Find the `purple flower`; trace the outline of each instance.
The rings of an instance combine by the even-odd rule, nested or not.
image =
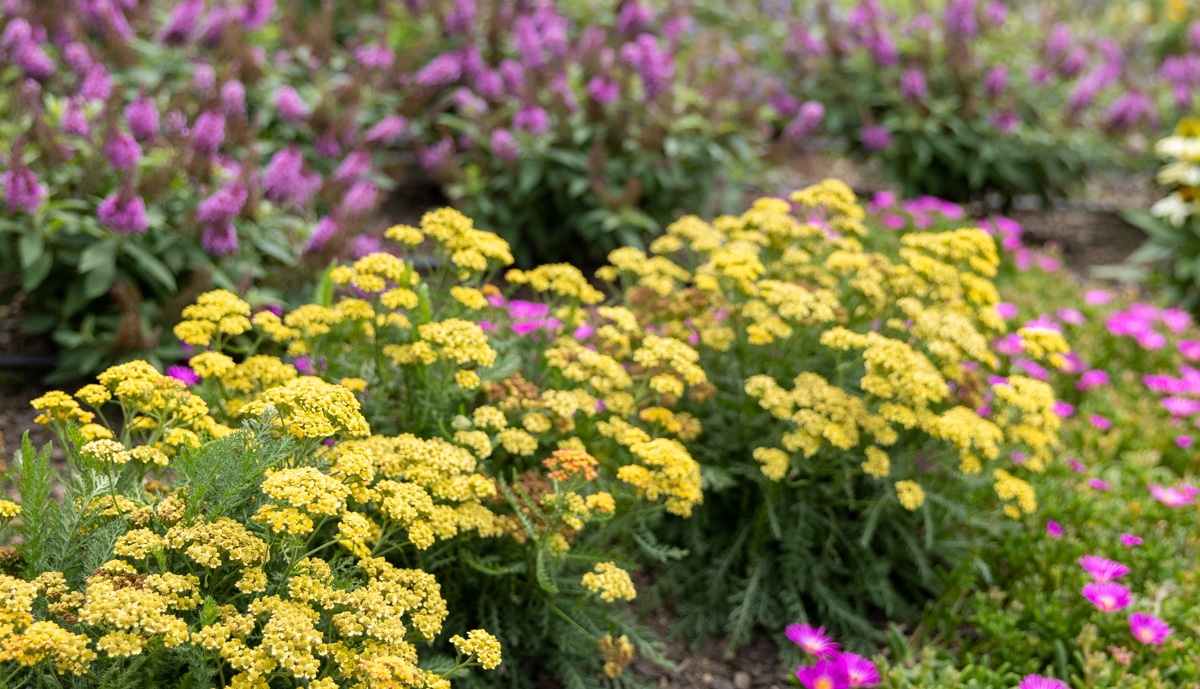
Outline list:
[[[213,67],[204,63],[198,63],[193,66],[193,80],[197,89],[207,95],[213,91],[216,81],[216,73]]]
[[[451,34],[459,34],[466,33],[475,22],[477,14],[477,9],[475,0],[456,0],[454,7],[451,12],[447,15],[445,22],[446,31]]]
[[[12,52],[12,60],[24,73],[26,77],[39,81],[44,81],[54,74],[56,68],[55,64],[36,42],[27,41],[18,45]]]
[[[536,136],[540,136],[546,133],[549,129],[550,125],[549,116],[544,109],[536,106],[531,106],[522,109],[516,112],[513,118],[513,125],[515,129],[527,131]]]
[[[1077,389],[1081,391],[1085,391],[1095,387],[1106,385],[1109,383],[1109,376],[1106,371],[1093,369],[1082,374],[1076,384]]]
[[[796,675],[802,685],[808,689],[844,689],[849,686],[849,681],[842,663],[836,658],[828,658],[819,660],[812,665],[802,666],[797,669]]]
[[[64,106],[61,121],[61,128],[64,133],[83,137],[87,136],[90,130],[90,126],[86,116],[76,99],[69,99]]]
[[[1082,594],[1102,612],[1112,612],[1129,606],[1132,600],[1129,589],[1117,583],[1105,581],[1088,583],[1082,589]]]
[[[1177,417],[1191,416],[1200,413],[1200,400],[1189,398],[1175,396],[1171,396],[1160,401],[1162,405],[1172,416]]]
[[[505,84],[510,92],[519,92],[524,90],[526,84],[524,72],[524,67],[519,63],[510,59],[506,59],[500,62],[499,70]]]
[[[333,238],[337,234],[339,229],[335,221],[328,217],[323,217],[318,220],[312,233],[309,237],[303,249],[304,254],[314,253],[322,250],[329,240]]]
[[[205,0],[184,0],[176,6],[175,10],[169,19],[161,34],[161,41],[168,43],[185,42],[189,40],[198,20],[205,9]]]
[[[145,232],[148,228],[145,203],[141,197],[134,194],[122,192],[112,194],[104,199],[97,208],[97,216],[101,223],[113,231],[129,234]]]
[[[619,52],[621,60],[638,72],[642,81],[645,99],[651,101],[664,91],[674,75],[674,61],[667,49],[662,47],[655,36],[643,33],[634,40],[622,46]]]
[[[21,211],[32,216],[38,209],[48,194],[48,186],[42,183],[35,172],[23,165],[15,165],[0,176],[4,192],[6,205],[11,212]]]
[[[237,251],[239,245],[236,229],[231,221],[220,224],[207,226],[201,238],[201,245],[210,256],[219,257]]]
[[[626,35],[634,35],[648,27],[654,17],[653,9],[635,1],[624,4],[617,18],[615,28],[618,33]]]
[[[312,357],[308,355],[303,355],[294,360],[294,365],[297,371],[303,375],[313,375],[317,373],[317,368]]]
[[[1003,65],[997,65],[990,68],[985,75],[984,80],[984,86],[985,92],[989,98],[996,98],[1006,90],[1009,76],[1007,67]]]
[[[1070,308],[1061,308],[1057,311],[1057,315],[1060,320],[1071,325],[1080,326],[1086,324],[1086,318],[1083,313],[1076,309]]]
[[[202,154],[211,154],[216,153],[225,137],[225,119],[223,115],[214,111],[207,111],[199,115],[192,129],[192,143],[195,151]]]
[[[1052,520],[1047,520],[1046,527],[1047,534],[1050,538],[1057,539],[1063,535],[1063,529],[1060,524]]]
[[[1157,485],[1151,484],[1149,490],[1152,496],[1161,503],[1168,507],[1179,507],[1193,503],[1199,490],[1190,484],[1184,483],[1178,484],[1180,485],[1165,488]]]
[[[1192,340],[1182,340],[1176,345],[1180,353],[1186,360],[1193,361],[1200,360],[1200,341]]]
[[[1018,307],[1014,304],[1006,302],[1000,302],[994,306],[997,315],[998,315],[1005,320],[1011,320],[1016,318],[1019,312]]]
[[[262,184],[267,198],[273,201],[301,205],[313,191],[311,181],[303,173],[303,161],[299,146],[294,145],[280,150],[271,158],[263,172]]]
[[[1159,314],[1160,318],[1170,331],[1176,334],[1181,334],[1191,325],[1192,321],[1191,316],[1185,311],[1173,308],[1169,308],[1162,310]]]
[[[1053,410],[1054,413],[1061,418],[1067,418],[1071,416],[1075,413],[1076,409],[1073,405],[1061,400],[1057,400],[1054,405]]]
[[[783,135],[788,141],[800,141],[808,136],[818,128],[825,115],[825,109],[822,103],[815,101],[807,101],[801,105],[797,114],[785,128]]]
[[[371,169],[372,160],[369,152],[365,150],[357,150],[348,155],[333,173],[333,179],[341,183],[348,184],[359,179]]]
[[[228,117],[240,118],[244,118],[246,113],[245,98],[245,87],[240,81],[232,80],[224,83],[220,90],[220,97],[224,114]]]
[[[1174,441],[1177,446],[1183,449],[1189,448],[1193,445],[1194,439],[1190,436],[1184,435],[1175,437]]]
[[[790,624],[784,629],[788,638],[807,653],[813,655],[824,658],[831,658],[836,656],[840,645],[827,635],[823,626],[815,628],[807,624]]]
[[[908,68],[903,73],[900,81],[902,94],[908,99],[914,101],[919,101],[928,95],[928,90],[926,78],[924,72],[917,68]]]
[[[142,155],[141,148],[133,137],[123,132],[119,132],[112,135],[104,145],[102,150],[114,169],[126,172],[131,172],[136,169]]]
[[[309,116],[309,111],[303,100],[292,86],[285,85],[277,89],[275,93],[275,107],[281,118],[288,122],[295,123],[303,120]]]
[[[83,99],[104,101],[109,98],[112,88],[112,77],[102,64],[96,63],[89,70],[80,87],[79,94]]]
[[[945,10],[945,25],[948,32],[962,39],[971,38],[978,34],[980,29],[976,14],[976,0],[951,0]]]
[[[1108,431],[1112,426],[1112,422],[1104,416],[1097,414],[1092,414],[1089,419],[1092,426],[1102,431]]]
[[[505,86],[503,78],[497,71],[491,70],[483,70],[474,77],[474,87],[476,92],[485,99],[492,100],[499,100],[504,93]]]
[[[353,239],[350,244],[350,254],[356,259],[360,258],[379,251],[381,246],[381,243],[378,237],[364,234],[360,234]]]
[[[995,343],[995,347],[997,352],[1003,355],[1012,357],[1018,355],[1022,352],[1021,337],[1015,333],[1011,333],[1001,338],[998,338]]]
[[[32,27],[28,21],[21,17],[14,17],[6,24],[4,32],[0,36],[0,49],[9,50],[13,50],[23,44],[34,40]]]
[[[347,217],[358,217],[366,214],[374,207],[378,191],[374,184],[366,180],[359,180],[353,184],[345,194],[339,207],[339,211]]]
[[[841,654],[839,659],[848,682],[850,688],[872,687],[880,683],[880,676],[874,663],[859,655],[847,652]]]
[[[1120,535],[1120,540],[1123,545],[1128,548],[1132,548],[1141,545],[1144,539],[1132,534],[1125,533]]]
[[[420,86],[432,88],[439,88],[455,82],[461,78],[463,70],[462,58],[459,52],[446,52],[434,58],[414,76],[414,82]]]
[[[1200,52],[1200,19],[1191,23],[1188,28],[1188,37],[1193,49]]]
[[[1111,489],[1111,484],[1108,482],[1094,477],[1087,480],[1088,485],[1094,489],[1103,492]]]
[[[180,381],[188,387],[200,381],[200,376],[192,369],[188,366],[169,366],[166,370],[167,375]]]
[[[407,125],[407,121],[403,116],[393,115],[385,118],[374,125],[365,132],[365,139],[367,143],[374,143],[391,144],[405,132]]]
[[[238,19],[246,31],[254,31],[264,27],[269,20],[276,7],[276,0],[249,0],[242,7],[238,15]]]
[[[616,101],[620,94],[619,86],[616,81],[609,77],[604,75],[597,75],[590,80],[587,85],[587,91],[589,96],[597,103],[602,106],[606,106]]]
[[[1105,115],[1106,126],[1112,129],[1124,131],[1134,128],[1140,121],[1151,116],[1153,109],[1153,104],[1145,94],[1135,91],[1127,91],[1120,94],[1111,104]]]
[[[203,224],[218,224],[227,223],[239,213],[247,197],[247,192],[243,184],[236,183],[225,187],[201,201],[197,208],[197,219]]]
[[[64,48],[63,53],[63,58],[72,71],[79,77],[83,77],[91,68],[93,61],[87,47],[79,43],[71,43]]]
[[[125,107],[125,121],[130,127],[130,131],[139,142],[144,142],[158,136],[158,110],[148,97],[142,96]]]
[[[1070,689],[1067,684],[1060,680],[1054,678],[1031,674],[1024,677],[1017,689]]]
[[[1127,566],[1109,559],[1093,555],[1086,555],[1077,560],[1082,568],[1097,582],[1105,582],[1112,581],[1128,574],[1130,570]]]
[[[505,129],[494,129],[491,135],[491,150],[498,160],[507,164],[517,160],[520,153],[520,149],[518,144],[511,132]]]
[[[1078,473],[1086,473],[1088,468],[1084,464],[1074,457],[1069,457],[1067,461],[1068,466],[1074,471]]]
[[[888,129],[881,125],[869,125],[863,127],[860,133],[860,139],[865,150],[869,152],[875,152],[887,149],[892,144],[892,136]]]
[[[1085,295],[1085,303],[1092,306],[1106,305],[1112,300],[1112,296],[1110,292],[1098,289],[1094,289],[1086,292]]]
[[[1129,616],[1130,631],[1136,639],[1143,644],[1152,644],[1159,645],[1163,644],[1166,638],[1171,632],[1169,625],[1159,618],[1144,613],[1136,612]]]

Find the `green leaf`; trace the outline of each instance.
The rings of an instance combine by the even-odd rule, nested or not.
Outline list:
[[[173,293],[177,291],[177,285],[173,275],[160,260],[135,243],[125,243],[124,248],[124,253],[134,260],[138,268],[160,285],[167,293]]]
[[[91,244],[81,252],[78,267],[78,273],[84,274],[115,262],[117,247],[115,243],[108,241],[98,241]]]
[[[19,249],[22,268],[27,269],[38,261],[45,254],[45,242],[40,232],[34,229],[26,231],[20,238],[19,243]]]
[[[41,285],[50,272],[53,266],[53,261],[51,255],[47,253],[42,253],[33,261],[31,265],[26,266],[22,272],[22,289],[27,292],[31,292]]]
[[[495,564],[498,559],[498,555],[490,555],[482,559],[467,549],[459,550],[459,558],[472,569],[490,576],[502,576],[524,572],[526,568],[525,563],[517,562],[502,566]]]
[[[537,553],[536,568],[536,576],[539,586],[548,593],[553,594],[557,594],[559,590],[556,584],[554,583],[549,560],[545,543],[543,542],[539,548]]]

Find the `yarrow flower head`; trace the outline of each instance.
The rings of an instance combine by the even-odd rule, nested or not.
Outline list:
[[[1082,594],[1102,612],[1111,612],[1130,606],[1132,599],[1129,589],[1119,584],[1107,581],[1087,583],[1082,589]]]
[[[807,653],[824,658],[836,656],[840,645],[827,635],[823,626],[815,628],[807,624],[791,624],[786,627],[785,632],[789,639]]]
[[[1140,643],[1161,645],[1171,632],[1170,627],[1162,620],[1148,614],[1138,612],[1130,615],[1129,621],[1132,634]]]
[[[1131,569],[1120,563],[1094,555],[1086,555],[1077,560],[1083,568],[1096,582],[1106,582],[1115,580],[1129,573]]]

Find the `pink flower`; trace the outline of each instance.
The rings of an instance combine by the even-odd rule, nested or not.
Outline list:
[[[1006,320],[1011,320],[1017,317],[1018,313],[1018,307],[1012,303],[1003,302],[996,304],[995,309],[998,315],[999,315]]]
[[[1017,688],[1018,689],[1069,689],[1068,685],[1062,681],[1054,678],[1046,677],[1039,675],[1026,675]]]
[[[1131,632],[1136,639],[1143,644],[1152,644],[1161,645],[1171,632],[1170,627],[1163,621],[1151,615],[1138,612],[1130,615],[1129,620]]]
[[[1178,417],[1195,415],[1200,412],[1200,400],[1190,398],[1171,396],[1161,400],[1162,406],[1173,416]]]
[[[1059,319],[1066,323],[1073,325],[1080,326],[1086,324],[1086,318],[1083,313],[1076,309],[1070,308],[1060,308],[1057,313]]]
[[[1118,583],[1107,582],[1093,582],[1085,585],[1082,589],[1082,594],[1102,612],[1112,612],[1129,606],[1132,601],[1130,590]]]
[[[190,386],[200,380],[199,375],[188,366],[169,366],[166,371],[167,375],[180,381],[186,386]]]
[[[1089,420],[1094,427],[1102,431],[1108,431],[1112,426],[1112,422],[1104,416],[1097,414],[1092,414]]]
[[[1166,338],[1161,334],[1152,330],[1145,330],[1135,335],[1135,338],[1142,348],[1148,350],[1157,350],[1163,348],[1166,343]]]
[[[1075,407],[1072,405],[1061,400],[1057,400],[1054,405],[1053,410],[1054,413],[1061,418],[1067,418],[1071,416],[1075,413]]]
[[[1070,457],[1067,461],[1069,467],[1073,470],[1079,473],[1086,473],[1087,469],[1086,465],[1085,465],[1076,458]]]
[[[1190,436],[1183,435],[1185,436],[1177,436],[1175,439],[1175,443],[1178,447],[1187,449],[1186,448],[1190,447],[1193,443],[1193,438]]]
[[[823,627],[814,628],[807,624],[791,624],[786,627],[785,632],[789,639],[800,647],[807,653],[824,658],[829,658],[836,655],[840,645],[827,636]]]
[[[1177,345],[1178,350],[1184,358],[1190,361],[1200,360],[1200,341],[1192,340],[1182,340]]]
[[[1046,527],[1047,534],[1050,538],[1057,539],[1063,535],[1063,529],[1060,524],[1052,520],[1047,520]]]
[[[1170,308],[1162,310],[1159,315],[1164,324],[1175,334],[1181,334],[1191,323],[1191,318],[1188,313],[1179,309]]]
[[[1111,484],[1098,478],[1092,478],[1088,479],[1088,484],[1094,489],[1098,491],[1106,491],[1111,488]]]
[[[1077,560],[1083,568],[1096,582],[1108,582],[1124,576],[1131,571],[1128,567],[1118,562],[1094,555],[1086,555]]]
[[[1109,375],[1104,370],[1091,370],[1082,374],[1076,384],[1077,389],[1081,391],[1085,391],[1094,387],[1102,386],[1108,384],[1109,380]]]
[[[848,686],[852,688],[865,687],[872,687],[880,683],[880,676],[874,663],[863,657],[853,653],[844,653],[839,657],[848,682]]]
[[[1123,545],[1128,548],[1132,548],[1140,545],[1144,542],[1142,538],[1132,534],[1125,533],[1120,535],[1120,540]]]
[[[840,660],[827,658],[818,661],[810,666],[802,666],[797,669],[796,674],[802,685],[808,689],[847,689],[850,685],[846,672]]]
[[[1193,503],[1197,494],[1200,490],[1189,484],[1183,483],[1178,486],[1174,486],[1167,488],[1152,484],[1149,488],[1151,494],[1156,500],[1169,507],[1178,507]]]
[[[1111,302],[1112,298],[1112,294],[1104,290],[1095,289],[1097,290],[1089,290],[1085,295],[1085,303],[1092,306],[1096,306],[1105,305]]]

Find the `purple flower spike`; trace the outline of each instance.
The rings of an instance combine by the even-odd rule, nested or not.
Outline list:
[[[307,106],[294,88],[285,85],[276,90],[275,97],[275,106],[280,117],[286,121],[296,123],[306,119],[310,114]]]
[[[1171,629],[1163,620],[1148,614],[1138,612],[1130,615],[1129,621],[1131,632],[1136,639],[1143,644],[1152,644],[1159,645],[1163,644],[1167,636],[1171,633]]]
[[[549,116],[545,110],[536,106],[532,106],[518,111],[513,118],[513,125],[515,129],[527,131],[535,136],[539,136],[545,134],[549,130],[550,124]]]
[[[224,113],[227,117],[244,118],[246,114],[245,97],[245,86],[239,81],[233,80],[224,83],[220,90],[220,95],[222,106]]]
[[[369,143],[377,143],[390,144],[403,135],[407,127],[407,120],[403,117],[398,115],[394,115],[385,118],[367,130],[365,134],[365,140]]]
[[[901,75],[901,91],[905,98],[914,101],[919,101],[928,95],[928,88],[925,74],[919,68],[909,68]]]
[[[121,132],[112,135],[103,147],[103,151],[114,169],[126,172],[131,172],[136,169],[142,155],[141,148],[133,137]]]
[[[220,224],[229,222],[240,212],[247,197],[247,192],[244,186],[238,182],[222,189],[201,201],[197,208],[197,219],[204,224]]]
[[[892,140],[892,136],[888,129],[881,125],[871,125],[861,128],[860,137],[864,149],[870,152],[875,152],[884,150],[891,146]]]
[[[1115,580],[1129,573],[1130,569],[1126,566],[1118,562],[1094,555],[1086,555],[1077,560],[1081,566],[1096,582],[1106,582]]]
[[[1091,582],[1082,588],[1083,595],[1100,610],[1107,613],[1128,607],[1132,601],[1130,590],[1119,584],[1112,582]]]
[[[97,208],[97,216],[101,223],[114,231],[130,234],[145,232],[148,228],[145,203],[141,197],[127,193],[112,194],[104,199]]]
[[[505,163],[510,163],[515,162],[518,158],[520,153],[520,149],[518,144],[511,132],[505,129],[496,129],[492,131],[491,140],[491,148],[493,153],[497,159]]]
[[[178,5],[168,21],[161,34],[161,40],[166,43],[179,43],[189,41],[200,17],[203,13],[205,8],[205,0],[185,0]]]
[[[139,141],[150,141],[159,134],[159,114],[153,102],[148,98],[144,96],[128,104],[124,110],[125,119],[134,138]]]
[[[48,193],[48,186],[43,184],[35,173],[26,166],[15,166],[4,172],[0,179],[4,190],[5,202],[8,209],[13,212],[20,211],[31,215],[35,213],[44,201]]]
[[[209,255],[217,258],[237,251],[239,244],[236,229],[231,221],[216,225],[212,225],[206,228],[201,239],[202,246]]]
[[[838,643],[834,641],[826,634],[823,626],[815,628],[807,624],[791,624],[786,627],[785,632],[789,639],[809,654],[824,658],[829,658],[837,655],[839,647]]]
[[[620,94],[619,86],[616,81],[609,77],[602,75],[598,75],[590,80],[587,85],[587,91],[589,96],[598,104],[602,106],[607,106],[616,101]]]
[[[212,111],[207,111],[199,115],[192,129],[192,142],[194,150],[198,153],[210,155],[217,152],[225,136],[225,119],[222,114]]]
[[[312,233],[309,237],[302,251],[306,254],[314,253],[322,250],[329,240],[336,236],[339,228],[334,220],[328,217],[322,217],[317,223]]]

